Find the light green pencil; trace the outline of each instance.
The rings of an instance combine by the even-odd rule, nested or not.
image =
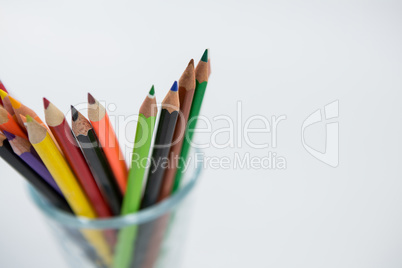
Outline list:
[[[204,96],[206,89],[208,83],[209,69],[208,49],[206,49],[202,57],[195,70],[196,82],[196,86],[188,121],[180,156],[180,165],[178,166],[173,187],[172,193],[176,192],[179,189],[182,178],[184,174],[184,167],[183,163],[187,161],[194,133],[194,129],[196,128],[197,121],[201,108]]]
[[[152,86],[151,90],[140,108],[134,145],[131,168],[129,172],[127,188],[123,203],[121,214],[125,215],[139,211],[140,206],[144,175],[146,168],[156,120],[157,112],[157,106],[154,94],[154,86]],[[130,265],[133,254],[135,238],[137,231],[137,226],[131,226],[123,229],[119,232],[118,241],[113,262],[115,268],[122,268],[129,267]]]

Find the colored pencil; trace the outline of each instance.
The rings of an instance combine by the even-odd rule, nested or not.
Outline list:
[[[27,127],[29,139],[31,143],[58,185],[75,213],[80,216],[91,218],[95,218],[97,216],[77,181],[75,177],[64,158],[59,151],[50,137],[46,129],[28,115],[27,118]]]
[[[71,131],[71,129],[67,122],[63,113],[45,98],[44,99],[45,118],[46,122],[61,148],[66,159],[88,198],[94,209],[98,217],[103,218],[111,217],[112,215],[111,211],[108,205],[102,195],[78,145],[76,140]]]
[[[110,122],[109,117],[106,110],[92,95],[88,93],[88,117],[95,132],[112,170],[112,171],[122,193],[124,194],[126,191],[128,175],[128,171],[124,156],[120,148],[116,135]]]
[[[168,155],[174,132],[179,111],[178,83],[175,81],[162,103],[162,107],[155,139],[154,149],[153,149],[150,168],[142,202],[141,204],[141,208],[146,208],[157,203],[162,182],[168,159]]]
[[[13,118],[7,111],[4,107],[0,107],[0,130],[6,131],[13,134],[23,138],[28,139],[27,135],[25,133],[22,129]]]
[[[178,191],[184,176],[196,126],[211,71],[211,61],[208,48],[203,54],[196,68],[192,59],[189,63],[177,83],[175,81],[163,100],[159,118],[153,86],[140,107],[130,169],[128,169],[115,131],[106,109],[101,103],[88,93],[88,120],[71,105],[72,121],[71,129],[62,112],[45,98],[43,100],[47,126],[35,112],[9,94],[0,80],[0,156],[30,182],[45,199],[55,206],[78,217],[84,217],[89,219],[106,218],[134,213],[154,205]],[[131,225],[120,229],[116,240],[117,231],[110,229],[97,230],[87,229],[74,230],[60,225],[60,230],[67,233],[72,242],[82,244],[78,246],[94,265],[102,267],[126,268],[130,267],[143,268],[154,267],[160,259],[160,251],[165,236],[174,217],[170,212],[166,212],[163,216],[140,225]]]
[[[31,116],[27,115],[27,124],[26,122],[29,140],[46,166],[60,188],[73,211],[76,215],[89,218],[96,218],[96,214],[67,163],[51,138],[46,128],[32,118]],[[111,263],[112,259],[109,247],[102,233],[98,231],[90,230],[83,230],[82,232],[84,236],[96,250],[105,263]]]
[[[186,127],[187,121],[193,98],[195,86],[194,62],[191,60],[179,81],[179,89],[180,111],[169,154],[169,163],[164,176],[161,191],[159,195],[159,201],[169,196],[173,186],[176,170],[178,165],[177,160],[180,153]],[[147,224],[140,227],[140,234],[137,240],[138,244],[136,246],[141,247],[139,246],[146,247],[145,254],[138,251],[133,254],[135,256],[134,263],[135,261],[134,267],[153,267],[158,258],[165,233],[167,229],[170,217],[170,213],[169,213]]]
[[[194,133],[196,127],[197,121],[201,108],[206,89],[208,82],[208,50],[205,51],[203,55],[195,70],[196,80],[196,87],[190,112],[188,122],[182,147],[180,157],[181,162],[183,163],[187,161]],[[173,190],[174,193],[179,189],[181,181],[185,171],[184,166],[186,165],[182,164],[177,168]]]
[[[49,202],[54,206],[68,213],[73,213],[65,198],[52,188],[48,183],[43,180],[43,178],[30,167],[19,157],[15,154],[10,144],[6,139],[5,135],[0,133],[0,157],[2,158],[30,183],[37,191],[42,196]]]
[[[2,90],[7,93],[7,91],[4,85],[0,79],[0,90]],[[1,97],[0,100],[0,105],[3,105],[3,102]]]
[[[55,138],[47,126],[34,111],[20,102],[14,98],[10,96],[9,97],[10,101],[13,109],[14,109],[15,115],[16,118],[21,127],[24,128],[25,126],[24,122],[22,118],[24,116],[28,116],[28,115],[44,127],[45,127],[48,132],[48,133],[54,142],[59,151],[61,152],[61,149]]]
[[[8,93],[7,89],[5,88],[4,84],[0,79],[0,90],[2,90]]]
[[[26,116],[28,115],[32,117],[33,119],[42,124],[44,124],[43,122],[33,110],[24,105],[20,102],[14,98],[10,96],[8,96],[15,114],[17,120],[21,127],[24,127],[24,122],[21,120],[20,115]]]
[[[54,189],[60,194],[63,195],[60,189],[49,172],[40,158],[37,154],[35,150],[28,140],[14,135],[6,131],[2,131],[7,138],[15,154],[16,154],[28,165],[36,172]]]
[[[139,211],[144,175],[151,145],[157,113],[158,113],[154,89],[153,85],[150,91],[140,108],[134,144],[132,159],[132,163],[128,179],[127,190],[123,202],[121,215],[125,215]],[[114,267],[125,268],[131,263],[133,248],[137,231],[137,226],[131,226],[121,230],[119,233],[118,242],[114,259]]]
[[[139,112],[137,127],[132,158],[132,163],[130,171],[126,195],[125,194],[122,210],[122,215],[124,215],[135,212],[140,208],[141,194],[143,186],[143,181],[152,140],[158,111],[155,97],[154,86],[152,86],[151,90],[141,106]]]
[[[180,154],[182,146],[187,123],[188,118],[194,94],[195,86],[195,81],[194,62],[195,61],[191,60],[188,65],[181,77],[179,81],[179,91],[180,111],[173,136],[172,145],[170,149],[169,156],[169,163],[164,175],[163,182],[159,196],[159,200],[165,199],[170,196],[174,182],[178,164]]]
[[[72,130],[82,150],[84,156],[100,189],[109,205],[114,215],[119,215],[120,213],[122,201],[122,195],[103,151],[99,146],[99,142],[93,129],[89,121],[71,105],[72,117]]]
[[[0,89],[0,95],[2,102],[3,105],[5,109],[9,112],[11,116],[15,116],[13,115],[15,114],[10,101],[9,97],[8,92],[2,89]]]

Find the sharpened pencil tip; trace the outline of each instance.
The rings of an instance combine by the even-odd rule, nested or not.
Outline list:
[[[43,98],[44,108],[47,109],[50,103],[49,100],[48,101],[45,97]]]
[[[13,108],[16,109],[20,108],[21,104],[20,102],[10,96],[9,95],[9,99]]]
[[[191,59],[189,63],[188,64],[189,67],[190,65],[194,66],[194,59]]]
[[[29,115],[27,115],[26,118],[27,123],[32,122],[33,122],[33,118]]]
[[[149,95],[154,96],[155,93],[154,86],[153,84],[149,92]]]
[[[178,91],[178,85],[177,81],[175,81],[172,86],[170,90],[175,92]]]
[[[206,49],[203,54],[201,58],[201,61],[208,62],[208,49]]]
[[[12,140],[16,137],[14,134],[10,133],[7,131],[4,130],[2,131],[4,135],[5,135],[7,139],[11,141]]]
[[[1,89],[6,92],[8,92],[5,87],[2,81],[0,79],[0,89]]]
[[[8,93],[1,89],[0,90],[0,96],[2,100],[8,95]]]
[[[78,112],[73,105],[71,105],[72,119],[74,121],[76,121],[78,118],[78,114],[79,116]]]
[[[89,93],[88,94],[88,103],[91,104],[95,104],[96,102],[95,98]]]

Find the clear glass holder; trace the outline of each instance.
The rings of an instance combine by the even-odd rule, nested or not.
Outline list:
[[[94,220],[72,215],[57,209],[41,197],[34,188],[29,187],[29,192],[36,206],[40,209],[58,242],[61,246],[64,255],[71,268],[104,268],[108,267],[121,268],[133,267],[137,268],[166,267],[180,267],[181,252],[186,232],[187,223],[190,216],[191,196],[202,169],[202,161],[197,161],[197,165],[189,163],[189,168],[186,172],[182,187],[177,192],[167,199],[153,206],[133,214],[105,219],[98,219]],[[196,149],[190,156],[194,159],[198,152]]]

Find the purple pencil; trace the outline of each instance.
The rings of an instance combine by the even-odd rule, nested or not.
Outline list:
[[[29,141],[25,139],[10,133],[6,131],[2,131],[7,138],[15,154],[16,154],[28,165],[37,173],[53,188],[63,196],[61,191],[51,175]]]

